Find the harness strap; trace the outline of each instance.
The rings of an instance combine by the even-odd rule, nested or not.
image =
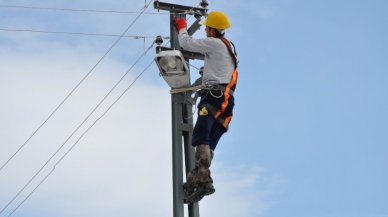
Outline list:
[[[221,125],[225,127],[225,129],[228,129],[228,126],[233,116],[232,115],[226,116],[224,114],[226,110],[226,109],[229,105],[229,99],[232,95],[236,86],[238,78],[238,72],[237,68],[238,62],[237,55],[235,51],[233,53],[231,42],[226,39],[226,38],[222,37],[221,39],[222,41],[227,47],[230,54],[233,59],[235,67],[230,81],[224,88],[224,100],[219,109],[214,109],[214,106],[213,108],[214,112],[211,113],[213,113],[215,118]]]
[[[214,90],[219,90],[225,92],[227,88],[227,86],[218,85],[214,85],[211,87],[207,89]],[[230,96],[231,95],[235,94],[234,93],[234,92],[231,88],[229,91]]]
[[[227,46],[228,50],[232,57],[234,61],[235,66],[235,70],[237,68],[238,64],[237,54],[235,49],[234,44],[225,38],[223,37],[219,38],[221,39],[223,43]],[[233,46],[233,51],[232,48],[232,44]]]

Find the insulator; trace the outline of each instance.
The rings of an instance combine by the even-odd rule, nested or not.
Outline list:
[[[204,66],[200,67],[199,74],[202,75],[203,75],[204,67],[202,67]]]
[[[158,35],[155,40],[155,43],[159,46],[163,44],[163,39],[161,35]]]
[[[196,11],[194,12],[194,16],[196,19],[200,19],[202,17],[202,13],[200,11]]]
[[[207,0],[201,0],[200,6],[203,8],[207,8],[208,7],[208,3]]]

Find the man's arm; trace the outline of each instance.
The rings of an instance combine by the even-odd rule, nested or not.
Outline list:
[[[178,37],[180,45],[183,49],[188,51],[201,53],[203,54],[208,53],[215,49],[216,49],[215,46],[214,39],[210,38],[200,39],[196,39],[189,35],[186,28],[184,28],[179,31],[179,33]]]
[[[213,39],[208,38],[204,39],[195,39],[188,34],[187,29],[187,23],[185,19],[183,18],[174,18],[174,22],[178,32],[178,37],[180,45],[183,49],[188,51],[202,53],[202,54],[207,53],[214,49],[215,47],[214,48],[215,43],[214,43]]]

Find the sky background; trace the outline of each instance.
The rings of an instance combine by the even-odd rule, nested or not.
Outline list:
[[[232,25],[226,36],[235,43],[240,61],[235,113],[229,132],[221,140],[216,150],[212,171],[217,193],[200,201],[200,216],[247,217],[388,217],[388,36],[388,0],[347,0],[333,1],[282,0],[234,1],[209,0],[209,10],[222,10],[228,14]],[[61,162],[50,176],[12,216],[24,217],[147,216],[172,216],[171,145],[171,114],[169,88],[158,74],[158,68],[154,63],[106,115],[82,139]],[[8,8],[4,5],[122,11],[140,11],[145,5],[145,1],[62,0],[50,1],[0,0],[0,136],[1,140],[0,166],[9,159],[85,75],[91,70],[118,38],[110,36],[88,36],[4,31],[8,29],[76,32],[120,35],[139,14],[98,13]],[[155,35],[169,36],[169,16],[161,11],[160,14],[143,14],[126,35],[152,37],[144,39],[123,38],[57,112],[0,173],[0,211],[4,208],[59,147],[64,146],[42,172],[0,215],[7,216],[38,184],[84,132],[156,56],[153,47],[128,74],[110,97],[68,142],[63,143],[109,90],[134,63],[151,44]],[[199,1],[167,1],[185,5],[198,5]],[[206,37],[202,27],[194,37]],[[198,74],[196,68],[191,68],[193,80]],[[192,61],[197,68],[203,64],[199,61]],[[156,12],[151,5],[145,12]]]

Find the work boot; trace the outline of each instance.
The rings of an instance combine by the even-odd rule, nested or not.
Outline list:
[[[210,169],[209,171],[209,176],[207,182],[208,180],[208,182],[204,184],[205,192],[206,195],[209,195],[214,193],[215,191],[215,189],[213,185],[213,178],[212,180]],[[214,151],[212,150],[210,150],[210,166],[211,164],[211,163],[214,157]]]
[[[195,203],[201,200],[203,197],[214,193],[215,191],[213,184],[213,179],[211,178],[211,174],[210,170],[211,162],[214,156],[213,152],[208,145],[199,145],[196,147],[195,160],[195,168],[188,173],[187,178],[187,182],[183,184],[183,188],[186,194],[186,198],[184,199],[184,203],[191,204]]]
[[[189,173],[188,178],[192,184],[192,188],[186,193],[192,193],[187,195],[191,198],[195,198],[194,201],[200,200],[203,196],[213,194],[215,191],[213,184],[213,181],[211,177],[211,173],[210,168],[211,164],[214,154],[212,150],[210,149],[208,145],[198,145],[196,149],[195,159],[196,167],[193,171]]]
[[[196,165],[195,168],[191,170],[188,174],[186,179],[186,183],[183,184],[183,188],[186,195],[190,195],[195,191],[197,186],[195,186],[195,182],[198,171],[198,167]]]
[[[212,158],[212,154],[210,149],[208,145],[199,145],[196,147],[195,160],[195,168],[190,171],[187,176],[186,183],[184,183],[183,188],[186,194],[186,195],[190,195],[197,190],[199,186],[204,185],[210,182],[211,181],[210,172],[209,168],[211,163]]]

